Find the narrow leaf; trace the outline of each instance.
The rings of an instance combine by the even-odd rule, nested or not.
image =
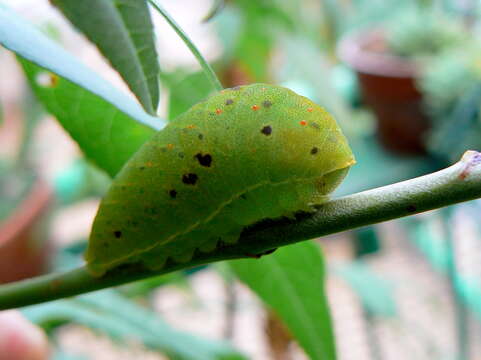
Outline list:
[[[153,26],[146,0],[52,0],[51,2],[80,30],[94,43],[119,73],[139,100],[148,113],[155,114],[159,100],[159,76],[160,72],[154,38]]]
[[[155,129],[159,129],[165,126],[165,122],[145,113],[135,101],[121,92],[84,65],[54,42],[27,22],[23,20],[14,12],[0,5],[0,44],[24,58],[97,95],[134,119]]]
[[[125,161],[157,130],[165,125],[164,121],[146,114],[134,100],[125,95],[85,66],[55,43],[29,24],[22,20],[13,12],[0,5],[0,43],[26,60],[21,61],[37,96],[51,113],[56,116],[63,126],[78,143],[89,159],[114,177]]]
[[[274,310],[283,321],[311,359],[334,360],[336,356],[334,338],[329,309],[325,295],[324,282],[325,271],[323,259],[317,245],[311,242],[304,242],[277,249],[274,254],[257,259],[239,260],[229,262],[231,266],[240,279],[250,287],[263,301],[267,305]]]
[[[245,358],[228,345],[224,343],[205,339],[175,330],[160,319],[158,315],[120,296],[115,291],[109,290],[102,292],[84,296],[74,299],[62,300],[26,308],[22,311],[28,319],[48,329],[69,322],[80,324],[111,337],[115,341],[124,342],[128,339],[136,339],[150,349],[164,353],[173,359],[192,360],[206,360],[225,359],[240,360]]]
[[[176,346],[183,349],[184,354],[189,355],[189,358],[198,359],[234,359],[239,360],[245,358],[240,353],[236,351],[227,343],[223,341],[211,341],[189,334],[180,332],[172,329],[153,312],[128,300],[114,291],[111,290],[100,293],[83,296],[78,299],[83,303],[92,305],[101,311],[109,312],[115,317],[124,321],[130,325],[140,329],[147,334],[158,334],[162,332],[170,332],[169,339],[164,339],[161,341],[156,337],[157,346],[162,346],[162,344],[168,342],[170,347]]]
[[[79,145],[86,157],[108,173],[112,177],[120,170],[123,165],[137,150],[143,143],[155,133],[153,129],[137,122],[128,115],[100,97],[71,82],[25,60],[19,59],[31,86],[39,100],[43,103],[49,112],[54,115],[65,129]]]

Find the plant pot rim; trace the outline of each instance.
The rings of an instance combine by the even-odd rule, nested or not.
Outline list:
[[[28,194],[6,219],[0,222],[0,249],[5,246],[6,246],[21,233],[23,229],[35,220],[51,201],[53,193],[51,189],[44,180],[37,176]]]
[[[417,77],[420,71],[419,66],[414,60],[392,54],[387,52],[375,51],[368,48],[375,43],[384,42],[385,36],[385,30],[381,28],[370,28],[352,32],[344,36],[340,41],[337,52],[340,59],[349,65],[358,72],[373,75],[389,77],[406,78],[413,78]]]

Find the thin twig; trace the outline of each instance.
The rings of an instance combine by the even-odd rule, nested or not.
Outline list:
[[[159,5],[157,0],[148,0],[151,4],[164,18],[171,26],[187,46],[198,61],[209,80],[212,84],[215,89],[219,91],[223,89],[223,87],[220,81],[214,71],[188,36],[169,14],[165,10],[161,5]]]

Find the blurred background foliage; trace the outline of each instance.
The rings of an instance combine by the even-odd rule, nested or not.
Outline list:
[[[480,354],[481,281],[479,216],[481,211],[478,201],[396,222],[390,227],[370,227],[332,238],[288,247],[260,260],[246,260],[203,267],[139,282],[112,290],[27,308],[23,314],[48,331],[54,344],[56,329],[68,324],[81,324],[120,343],[133,341],[152,351],[173,359],[226,359],[257,358],[244,349],[235,349],[235,315],[242,305],[236,283],[242,280],[264,304],[263,322],[269,357],[275,359],[335,359],[334,333],[340,359],[398,359],[400,354],[415,354],[420,359],[473,359]],[[284,85],[322,105],[335,115],[350,140],[358,162],[336,194],[342,195],[414,177],[437,169],[460,157],[466,149],[481,149],[481,82],[480,3],[473,0],[256,0],[209,1],[206,14],[198,14],[198,22],[212,30],[212,36],[221,49],[210,62],[226,88],[258,81]],[[196,335],[170,327],[155,308],[154,295],[166,288],[175,288],[196,298],[191,279],[205,272],[215,272],[223,285],[224,339]],[[15,154],[0,155],[0,220],[13,213],[34,181],[32,135],[43,112],[29,91],[25,89],[15,106],[23,115],[23,136]],[[161,105],[157,113],[169,122],[215,91],[197,65],[166,66],[160,62]],[[78,157],[58,171],[52,183],[56,200],[50,210],[54,214],[88,199],[97,199],[104,194],[110,183],[109,177],[83,157]],[[81,264],[85,242],[83,238],[77,242],[57,246],[50,259],[52,270],[63,270]],[[342,329],[344,308],[336,302],[345,285],[350,289],[351,299],[345,306],[359,310],[350,321],[360,324],[353,332],[368,349],[352,345]],[[406,136],[414,140],[415,148],[395,143],[403,136],[394,125],[385,124],[401,106],[404,115],[398,120],[403,128],[409,128],[408,118],[426,120],[422,128]],[[62,45],[62,28],[43,22],[44,31]],[[356,61],[346,57],[340,47],[352,40],[358,51]],[[430,331],[449,311],[448,335]],[[416,288],[425,278],[449,290],[444,292]],[[385,86],[379,95],[366,92],[390,77],[403,82]],[[395,346],[398,357],[390,352],[386,332],[401,339]],[[404,86],[410,89],[383,102],[379,98]],[[76,359],[58,345],[55,359]],[[324,292],[325,279],[327,286],[334,322],[332,326]],[[361,35],[375,33],[375,41],[366,45]],[[8,104],[2,107],[3,118],[11,114]],[[360,52],[368,52],[366,60],[361,60]],[[321,246],[326,256],[326,268],[320,250]],[[293,338],[303,350],[292,346]],[[167,50],[158,45],[159,54]]]

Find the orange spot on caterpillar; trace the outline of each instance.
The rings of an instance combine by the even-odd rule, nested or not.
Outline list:
[[[148,161],[145,165],[147,167],[153,167],[153,162],[152,161]]]
[[[190,125],[189,125],[185,128],[192,129],[196,127],[196,126],[192,124]]]
[[[308,113],[309,112],[312,112],[314,110],[312,109],[314,108],[311,107],[307,108]]]
[[[303,126],[307,125],[307,122],[304,120],[302,120],[298,123],[301,123],[299,124]]]
[[[223,111],[220,109],[216,109],[215,113],[216,111],[216,114],[221,114]]]
[[[166,148],[167,146],[167,150],[168,148],[170,150],[174,148],[174,145],[172,144],[167,144]]]
[[[250,108],[254,111],[256,111],[260,108],[259,107],[258,105],[254,105]]]

